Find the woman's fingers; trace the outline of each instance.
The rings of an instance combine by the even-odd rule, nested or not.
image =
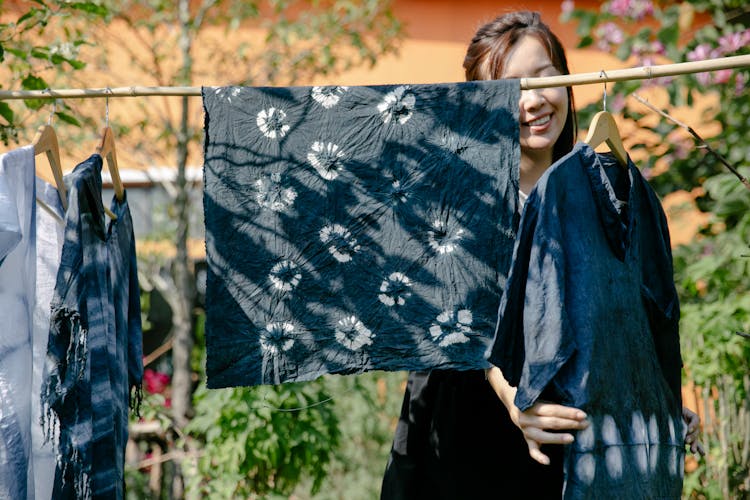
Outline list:
[[[698,439],[700,421],[699,417],[696,413],[685,407],[682,410],[683,419],[687,427],[687,432],[685,438],[685,443],[690,445],[690,449],[693,454],[698,454],[701,456],[705,456],[705,449]]]
[[[575,408],[555,404],[545,403],[537,403],[519,415],[518,424],[521,428],[528,427],[537,427],[541,429],[560,430],[570,429],[573,430],[579,430],[588,427],[588,423],[585,412]]]
[[[531,415],[522,415],[519,419],[519,425],[522,427],[527,427],[531,426],[543,429],[556,430],[567,430],[565,429],[578,430],[585,429],[588,425],[588,421],[568,418],[556,417],[543,417]]]
[[[693,454],[698,454],[702,457],[705,456],[705,450],[703,446],[700,442],[697,441],[691,445],[690,449]]]
[[[539,416],[557,417],[566,419],[582,421],[586,419],[586,413],[577,408],[550,403],[538,402],[526,411]]]
[[[529,454],[531,458],[543,465],[549,465],[550,461],[549,457],[543,453],[541,451],[538,443],[532,440],[527,439],[527,443],[529,448]]]
[[[532,440],[539,444],[569,444],[573,442],[574,438],[572,434],[566,433],[547,432],[546,430],[536,427],[527,427],[522,430],[527,441]]]

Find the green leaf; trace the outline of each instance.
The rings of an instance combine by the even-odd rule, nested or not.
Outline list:
[[[101,17],[105,17],[110,13],[106,6],[102,5],[92,2],[73,2],[66,5],[75,10],[88,13],[97,16]]]
[[[589,35],[585,35],[587,36],[582,37],[577,47],[578,48],[584,48],[589,46],[593,44],[593,37]]]
[[[24,90],[43,90],[49,88],[48,84],[42,78],[32,75],[27,75],[22,81],[21,85]],[[43,99],[27,99],[23,102],[30,110],[37,110],[44,106],[46,101]]]
[[[27,12],[20,17],[16,22],[17,25],[19,25],[31,18],[38,12],[38,9],[32,8]]]
[[[0,62],[4,62],[4,49],[1,43],[0,45]]]
[[[81,123],[73,116],[63,112],[56,112],[55,115],[58,118],[62,121],[69,124],[79,127],[81,127]]]
[[[630,57],[632,50],[632,39],[626,39],[617,49],[615,54],[617,58],[624,61]]]
[[[33,58],[48,60],[50,56],[49,55],[49,49],[45,47],[33,47],[30,54]]]
[[[22,81],[22,88],[26,90],[43,90],[49,88],[49,87],[45,80],[40,77],[28,74]]]
[[[679,37],[679,25],[675,23],[671,25],[664,28],[657,33],[657,37],[659,41],[663,43],[665,47],[670,47],[676,45],[678,41]]]
[[[66,60],[74,69],[78,70],[83,69],[86,65],[86,63],[82,61],[75,59],[66,59]]]
[[[0,101],[0,115],[6,120],[8,124],[12,124],[14,117],[14,112],[6,102]]]

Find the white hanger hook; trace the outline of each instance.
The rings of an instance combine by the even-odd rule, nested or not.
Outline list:
[[[52,106],[52,108],[48,117],[47,124],[51,126],[53,117],[55,115],[57,106],[57,99],[53,99]],[[50,90],[46,88],[47,92],[50,92]]]
[[[109,86],[106,87],[105,106],[105,127],[109,127],[109,94],[112,93],[112,92]]]
[[[607,77],[606,72],[602,69],[600,73],[599,77],[605,79],[603,85],[604,86],[603,93],[603,111],[607,112]]]

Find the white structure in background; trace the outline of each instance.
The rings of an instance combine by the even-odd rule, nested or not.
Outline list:
[[[120,169],[120,174],[123,184],[127,191],[127,196],[133,221],[135,235],[137,239],[162,235],[173,234],[175,229],[175,221],[169,212],[176,191],[175,182],[177,172],[174,167],[154,166],[144,170]],[[194,238],[204,238],[202,185],[203,177],[202,167],[187,167],[186,176],[189,187],[190,205],[190,236]],[[103,198],[107,204],[114,194],[110,174],[105,169],[102,173],[103,187]]]

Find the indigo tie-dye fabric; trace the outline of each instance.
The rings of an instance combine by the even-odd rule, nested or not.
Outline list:
[[[673,278],[669,232],[659,200],[631,161],[625,169],[610,155],[597,155],[587,144],[579,143],[541,177],[525,204],[506,290],[501,302],[496,338],[488,357],[517,389],[515,404],[524,411],[541,398],[580,408],[587,413],[590,427],[575,434],[575,442],[565,447],[563,498],[610,498],[614,492],[621,498],[681,498],[684,451],[684,427],[681,416],[679,324],[679,306]]]
[[[33,146],[27,146],[0,155],[0,326],[0,434],[0,499],[20,499],[33,498],[33,475],[30,468],[31,460],[31,388],[32,366],[32,331],[35,283],[35,212],[34,153]]]
[[[59,440],[56,444],[57,460],[53,498],[124,498],[124,457],[128,431],[128,409],[131,396],[137,396],[142,378],[142,349],[140,307],[133,227],[127,200],[112,202],[111,210],[118,218],[106,224],[101,195],[102,158],[95,154],[77,166],[65,179],[69,206],[66,213],[64,241],[51,308],[51,320],[42,398],[46,421],[50,434],[54,425],[59,425]]]
[[[202,89],[206,123],[204,195],[208,268],[206,303],[207,371],[209,388],[314,379],[324,373],[355,373],[371,370],[471,369],[485,367],[484,352],[494,332],[496,313],[512,251],[518,193],[518,84],[517,80],[450,84],[346,87],[254,88],[226,87]]]

